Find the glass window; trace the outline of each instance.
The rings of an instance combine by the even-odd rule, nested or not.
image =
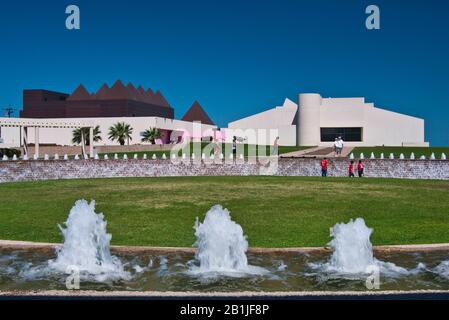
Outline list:
[[[362,140],[362,128],[360,127],[353,127],[351,128],[321,128],[321,141],[324,142],[332,142],[336,140],[334,139],[341,136],[344,141],[353,142],[361,142]]]

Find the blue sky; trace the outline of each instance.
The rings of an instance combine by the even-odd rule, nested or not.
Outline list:
[[[111,85],[117,79],[161,90],[176,111],[176,117],[181,117],[194,100],[199,100],[214,121],[221,127],[229,122],[280,104],[286,96],[295,101],[299,92],[318,92],[327,97],[363,96],[380,107],[424,118],[426,122],[426,138],[434,146],[449,145],[449,1],[425,0],[320,0],[310,1],[288,0],[238,0],[216,1],[212,0],[108,1],[96,0],[2,2],[0,9],[0,107],[11,105],[20,109],[22,105],[22,90],[26,88],[42,88],[70,93],[81,82],[92,92],[105,82]],[[81,12],[81,31],[70,31],[65,28],[65,7],[70,4],[79,5]],[[369,31],[365,28],[365,7],[370,4],[379,5],[381,12],[381,30]]]

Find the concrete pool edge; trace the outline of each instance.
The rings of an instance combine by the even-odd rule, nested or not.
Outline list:
[[[322,298],[326,299],[371,298],[397,299],[430,298],[440,298],[449,299],[449,291],[443,290],[419,290],[403,291],[399,290],[377,291],[286,291],[261,292],[251,291],[229,292],[208,292],[188,291],[184,292],[172,291],[102,291],[80,290],[31,290],[29,291],[0,291],[0,298],[42,298],[46,299],[50,297],[61,298],[84,298],[89,299],[94,298],[114,298],[137,299],[243,299],[317,299]]]
[[[373,246],[374,252],[416,252],[439,251],[449,251],[449,243],[442,243],[438,244],[425,244],[403,245],[391,245]],[[136,246],[111,246],[111,251],[118,253],[195,253],[196,248],[192,247],[158,247]],[[52,250],[63,245],[59,243],[45,243],[24,241],[6,240],[0,240],[0,249],[33,250]],[[326,247],[302,247],[280,248],[270,248],[250,247],[247,253],[311,253],[330,252],[330,248]]]

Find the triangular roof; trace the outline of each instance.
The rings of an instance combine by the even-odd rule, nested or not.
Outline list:
[[[119,80],[117,80],[111,88],[110,93],[109,91],[108,99],[128,99],[130,98],[130,94],[128,88],[124,86],[124,84]]]
[[[203,124],[215,125],[214,123],[202,107],[198,101],[195,101],[182,118],[181,120],[190,122],[199,121]]]
[[[75,90],[67,99],[68,100],[87,100],[91,99],[91,96],[84,86],[81,83]]]
[[[128,93],[131,99],[136,100],[138,100],[138,98],[136,90],[133,84],[131,82],[127,84],[126,88],[128,89]]]
[[[158,103],[159,105],[163,106],[170,107],[170,106],[168,102],[160,91],[159,89],[155,94],[154,97]]]
[[[107,84],[103,84],[101,88],[96,92],[95,97],[96,99],[100,100],[104,100],[108,98],[110,89],[108,85]]]

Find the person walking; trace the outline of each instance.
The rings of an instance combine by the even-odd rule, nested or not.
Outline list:
[[[359,178],[363,177],[364,173],[364,163],[363,165],[362,160],[359,160],[357,168],[358,170],[358,174]]]
[[[236,143],[237,139],[235,135],[233,138],[232,147],[232,149],[233,157],[236,158],[237,145],[237,141]]]
[[[350,179],[351,177],[355,177],[354,172],[354,162],[355,161],[351,160],[349,166],[348,171]]]
[[[336,140],[335,144],[336,154],[339,158],[340,157],[344,146],[344,142],[342,138],[341,137],[340,135]]]
[[[328,163],[327,158],[324,158],[321,162],[321,169],[322,177],[327,177]]]

